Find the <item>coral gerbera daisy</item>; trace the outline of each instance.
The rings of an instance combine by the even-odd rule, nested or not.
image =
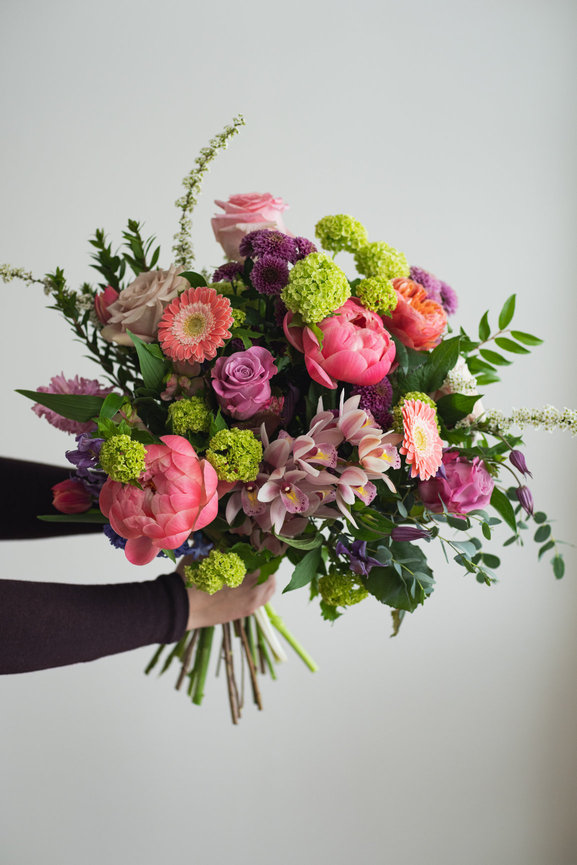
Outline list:
[[[231,335],[228,329],[233,321],[231,305],[227,298],[218,294],[214,288],[206,287],[198,287],[188,289],[170,303],[164,313],[158,327],[158,337],[163,353],[172,359],[178,361],[192,361],[201,362],[214,357],[218,347],[224,345],[224,339],[228,339]]]
[[[411,477],[419,476],[420,480],[426,480],[435,475],[442,462],[442,444],[437,427],[436,412],[433,407],[417,399],[404,401],[402,409],[404,436],[400,451],[405,457],[406,462],[411,466]]]

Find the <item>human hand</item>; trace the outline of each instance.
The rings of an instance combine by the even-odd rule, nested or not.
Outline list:
[[[263,584],[257,586],[258,578],[258,572],[248,573],[240,587],[233,589],[226,587],[211,595],[194,587],[187,587],[189,602],[189,615],[187,625],[187,630],[219,624],[251,615],[255,610],[268,602],[272,596],[276,587],[274,574],[270,576]],[[184,580],[184,566],[191,563],[185,558],[180,560],[177,571]]]

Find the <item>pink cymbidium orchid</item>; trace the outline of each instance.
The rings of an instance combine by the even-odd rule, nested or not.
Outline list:
[[[402,436],[394,433],[389,433],[384,435],[367,435],[359,442],[358,449],[360,464],[370,478],[383,480],[392,492],[395,492],[395,487],[385,473],[391,468],[398,469],[401,464],[400,457],[396,445],[402,441]]]

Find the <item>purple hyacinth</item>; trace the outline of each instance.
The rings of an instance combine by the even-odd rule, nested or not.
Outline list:
[[[522,507],[529,516],[532,516],[534,511],[534,503],[532,494],[527,486],[519,486],[516,490],[516,495],[518,500]]]
[[[360,395],[359,407],[364,410],[370,412],[377,424],[384,430],[389,429],[392,425],[392,416],[390,412],[393,391],[389,380],[385,377],[381,381],[374,385],[364,386],[354,386],[352,390],[352,395]]]
[[[351,571],[357,575],[368,576],[368,575],[373,566],[382,566],[382,563],[377,559],[367,555],[366,550],[367,545],[366,541],[355,540],[349,549],[342,541],[337,541],[335,547],[335,551],[337,555],[345,556],[349,558],[349,566]]]
[[[177,548],[172,551],[177,559],[178,558],[186,555],[191,556],[197,561],[207,556],[213,546],[212,542],[207,539],[199,530],[192,535],[192,543],[190,538]],[[126,545],[127,540],[113,530],[112,525],[108,524],[103,526],[103,532],[110,542],[112,546],[118,549],[124,549]],[[160,550],[157,557],[167,558],[166,554]]]
[[[250,275],[251,281],[254,287],[259,293],[267,295],[278,295],[287,284],[289,277],[289,273],[287,261],[271,255],[266,255],[256,261]]]
[[[232,281],[243,273],[243,265],[238,262],[229,262],[216,269],[212,278],[213,282]]]
[[[509,455],[509,459],[513,466],[525,476],[533,477],[532,473],[528,469],[524,455],[521,451],[517,450],[512,450]]]
[[[391,536],[394,541],[410,541],[422,539],[430,537],[429,532],[422,528],[415,526],[395,526],[391,532]]]
[[[80,470],[94,469],[98,463],[100,451],[105,439],[91,437],[88,433],[83,433],[76,436],[77,449],[73,450],[68,450],[65,454],[68,461],[77,467],[80,475]]]
[[[456,292],[446,282],[440,281],[441,303],[447,314],[452,315],[457,311],[458,305],[458,300]]]
[[[425,289],[428,298],[436,302],[441,303],[441,283],[439,279],[423,268],[415,266],[410,267],[410,279],[420,284]]]
[[[311,241],[304,237],[294,237],[295,251],[295,255],[291,262],[295,263],[300,260],[301,260],[310,254],[318,251],[316,245]]]

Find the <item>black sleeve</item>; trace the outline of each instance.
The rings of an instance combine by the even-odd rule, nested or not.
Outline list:
[[[37,519],[38,515],[58,513],[52,506],[52,486],[57,483],[70,477],[71,469],[14,459],[0,457],[0,481],[2,492],[0,499],[0,539],[5,540],[27,539],[102,532],[102,524],[74,523],[58,523],[44,522]]]
[[[78,663],[156,643],[168,643],[178,641],[185,632],[189,611],[188,596],[183,582],[178,574],[172,573],[147,582],[100,586],[0,580],[0,674],[20,673]]]

